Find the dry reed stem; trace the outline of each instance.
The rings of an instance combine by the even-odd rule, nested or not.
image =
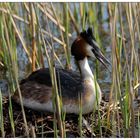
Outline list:
[[[68,10],[68,11],[73,24],[77,33],[78,36],[80,33],[79,28],[78,30],[78,26],[72,13],[69,7]]]
[[[47,13],[45,9],[44,11],[44,8],[39,4],[37,4],[38,8],[52,21],[55,25],[59,26],[57,20],[56,22],[56,18],[55,20],[48,12]],[[65,32],[65,28],[61,25],[60,24],[60,29],[64,32]],[[70,32],[69,34],[68,34],[70,38],[71,36]]]
[[[36,58],[36,54],[35,56],[36,52],[36,37],[35,24],[34,24],[36,20],[35,18],[35,14],[33,5],[34,4],[30,3],[30,8],[31,18],[31,22],[30,20],[31,24],[32,38],[32,71],[35,71],[36,70],[35,66]]]
[[[30,63],[32,63],[32,60],[28,50],[27,49],[25,42],[22,36],[20,31],[19,31],[15,22],[12,16],[12,12],[9,8],[10,18],[10,19],[17,34],[19,38],[26,53],[28,57]]]
[[[26,23],[28,26],[30,23],[29,21],[22,18],[20,16],[17,16],[17,15],[10,13],[11,12],[3,8],[0,8],[0,11],[4,12],[5,14],[11,14],[14,19],[18,20],[24,23]],[[49,33],[43,29],[41,28],[39,31],[44,33],[44,35],[51,36],[53,38],[54,41],[58,42],[60,44],[62,45],[67,45],[65,44],[60,40],[56,37],[51,34],[51,35],[49,35]],[[71,37],[71,35],[69,35]],[[35,22],[35,21],[34,21]],[[36,24],[36,23],[35,24]]]
[[[17,15],[13,14],[11,14],[9,10],[4,8],[1,8],[0,6],[0,11],[4,13],[9,15],[10,13],[14,19],[15,17],[15,19],[27,24],[29,24],[29,21],[28,21]]]
[[[67,47],[65,42],[63,32],[61,31],[61,27],[60,22],[57,15],[56,14],[55,10],[52,3],[51,2],[51,7],[54,15],[56,19],[58,26],[60,30],[60,33],[63,44],[64,44],[65,44],[65,45],[63,45],[63,48],[66,56],[67,64],[69,63],[67,59],[68,54],[67,53],[66,46],[67,48],[68,46]]]

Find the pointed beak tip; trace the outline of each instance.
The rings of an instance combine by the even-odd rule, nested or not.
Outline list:
[[[112,66],[109,60],[99,51],[96,55],[95,55],[98,60],[111,72],[112,70]]]

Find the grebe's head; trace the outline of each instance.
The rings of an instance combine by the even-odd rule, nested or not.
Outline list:
[[[94,56],[106,67],[108,66],[105,64],[110,64],[110,63],[105,57],[99,48],[99,46],[97,42],[96,41],[95,37],[93,36],[92,29],[90,28],[88,28],[87,31],[84,31],[80,33],[80,34],[73,43],[71,48],[71,52],[73,56],[74,56],[77,61],[82,60],[86,57],[94,57]]]

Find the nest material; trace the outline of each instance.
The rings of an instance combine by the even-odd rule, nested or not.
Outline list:
[[[118,105],[116,105],[116,109],[111,109],[111,104],[110,107],[110,111],[108,110],[109,104],[109,102],[102,101],[100,107],[100,109],[94,112],[89,114],[82,117],[82,127],[80,127],[79,122],[79,116],[72,114],[67,114],[64,122],[65,130],[66,137],[124,137],[123,124],[123,120],[121,112]],[[54,114],[51,114],[43,112],[39,112],[25,108],[24,107],[29,133],[29,137],[56,137],[54,131],[54,124],[58,124],[56,119],[54,119]],[[13,133],[10,120],[9,113],[9,102],[8,98],[4,97],[3,100],[3,111],[4,125],[4,129],[5,137],[27,137],[25,129],[25,125],[23,120],[23,116],[21,111],[21,107],[17,104],[13,102],[12,101],[13,118],[14,122],[15,134]],[[118,117],[114,118],[115,119],[114,124],[112,123],[113,115]],[[58,128],[57,132],[58,138],[59,136],[59,130]],[[138,120],[139,115],[138,117],[136,114],[136,120]],[[131,138],[131,134],[130,132],[130,136]]]

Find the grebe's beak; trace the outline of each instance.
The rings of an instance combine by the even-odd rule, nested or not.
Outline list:
[[[110,72],[110,70],[111,64],[108,59],[104,56],[99,47],[99,46],[96,41],[92,40],[91,43],[92,49],[91,49],[96,58],[108,69],[109,69]]]

